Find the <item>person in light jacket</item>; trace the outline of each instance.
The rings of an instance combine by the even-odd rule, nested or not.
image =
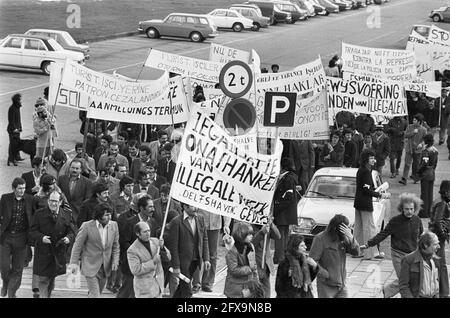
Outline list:
[[[133,283],[134,292],[136,298],[161,298],[164,290],[164,273],[161,261],[160,249],[164,249],[166,253],[163,254],[170,260],[170,253],[164,246],[164,241],[150,236],[150,228],[147,222],[138,222],[134,227],[134,231],[137,237],[133,244],[128,248],[127,253],[128,264],[131,272],[134,276]]]
[[[49,156],[53,150],[53,132],[55,129],[55,121],[53,116],[49,115],[45,106],[41,105],[36,108],[36,111],[33,115],[33,125],[34,131],[37,137],[37,145],[36,143],[37,154],[36,155],[43,158]]]
[[[317,275],[318,298],[348,298],[348,293],[346,286],[346,252],[354,255],[358,255],[360,251],[359,245],[351,233],[349,226],[349,222],[348,218],[340,214],[336,214],[330,221],[325,231],[320,233],[314,237],[309,256],[319,265],[319,271]]]

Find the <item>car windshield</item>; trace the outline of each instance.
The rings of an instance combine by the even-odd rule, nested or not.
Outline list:
[[[53,39],[49,37],[48,42],[55,51],[59,51],[64,50],[62,46]]]
[[[65,32],[64,32],[62,33],[61,34],[61,35],[65,40],[67,43],[68,44],[72,46],[76,46],[77,44],[74,39],[73,39],[69,33]]]
[[[310,187],[305,195],[307,197],[316,197],[339,198],[344,198],[353,199],[356,191],[356,177],[330,176],[317,176],[312,182]]]
[[[430,28],[426,26],[416,26],[414,27],[414,31],[415,31],[419,34],[426,38],[428,38]]]

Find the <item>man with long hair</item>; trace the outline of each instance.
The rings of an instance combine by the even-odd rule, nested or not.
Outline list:
[[[319,265],[319,271],[317,275],[318,298],[347,298],[348,294],[346,286],[346,252],[354,255],[358,255],[360,251],[359,245],[352,234],[349,225],[349,221],[347,217],[341,214],[336,214],[330,221],[325,231],[318,234],[313,240],[309,256]]]

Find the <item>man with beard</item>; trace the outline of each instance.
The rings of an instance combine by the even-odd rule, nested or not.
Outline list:
[[[111,210],[110,212],[113,220],[117,220],[111,199],[109,197],[109,192],[108,188],[106,184],[97,182],[93,185],[91,198],[84,201],[80,209],[80,213],[77,219],[77,226],[80,227],[83,222],[89,221],[93,219],[96,206],[102,203],[104,203],[110,206]]]
[[[69,244],[74,241],[76,230],[75,226],[72,221],[70,210],[65,210],[62,206],[62,196],[58,191],[53,191],[49,197],[47,207],[36,211],[34,216],[29,235],[30,239],[35,242],[35,258],[33,264],[33,273],[36,277],[41,298],[50,298],[53,290],[56,276],[62,275],[66,274],[66,254]]]
[[[9,167],[10,161],[14,166],[18,166],[16,162],[19,156],[18,144],[18,140],[20,140],[20,134],[22,131],[21,116],[20,109],[22,105],[21,99],[22,99],[21,94],[16,94],[12,96],[12,104],[8,110],[8,122],[7,131],[9,135],[9,143],[7,164]]]

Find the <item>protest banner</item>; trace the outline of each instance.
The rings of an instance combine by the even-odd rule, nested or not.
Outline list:
[[[257,52],[253,49],[252,48],[251,55],[251,59],[254,69],[255,74],[260,74],[261,72],[261,61],[259,56]]]
[[[51,104],[55,103],[55,106],[60,107],[66,107],[71,108],[77,110],[86,110],[88,106],[88,95],[70,88],[63,84],[61,81],[64,64],[62,63],[51,63],[51,70],[49,78],[49,103]]]
[[[398,50],[364,47],[342,43],[342,54],[343,66],[342,70],[345,71],[363,75],[368,75],[377,78],[400,81],[410,81],[417,78],[417,73],[414,52],[405,50]]]
[[[407,50],[413,51],[415,55],[417,72],[418,77],[426,81],[434,81],[434,72],[432,66],[432,46],[431,42],[426,39],[415,31],[413,31],[408,38],[406,49]]]
[[[219,82],[219,75],[224,63],[215,62],[179,55],[152,49],[150,52],[144,65],[150,67],[178,74],[200,80],[217,83]]]
[[[266,91],[285,92],[297,92],[297,98],[294,123],[294,127],[279,127],[279,137],[283,139],[298,139],[321,140],[329,138],[328,115],[328,109],[326,103],[326,80],[323,67],[320,57],[313,61],[286,72],[256,74],[256,99],[254,98],[255,93],[250,93],[249,101],[255,100],[255,106],[257,117],[258,133],[258,137],[275,138],[275,129],[268,127],[263,127],[264,99]]]
[[[441,81],[432,81],[430,82],[425,82],[419,83],[409,82],[405,83],[404,88],[408,91],[412,91],[416,92],[423,93],[427,96],[434,98],[438,98],[441,97],[441,93],[442,83]]]
[[[219,44],[211,43],[209,54],[209,61],[217,62],[225,64],[229,62],[234,60],[238,60],[249,64],[250,53],[249,52],[225,46]]]
[[[362,113],[374,115],[391,116],[403,116],[407,115],[407,108],[406,99],[402,83],[390,81],[384,81],[379,83],[351,80],[350,81],[332,77],[327,77],[328,89],[328,105],[330,113],[344,110],[354,113]]]
[[[436,70],[440,71],[442,73],[446,70],[450,70],[450,47],[448,46],[441,45],[437,44],[433,44],[432,47],[432,63],[433,71]]]
[[[257,152],[257,136],[256,132],[252,133],[248,133],[243,135],[236,136],[232,136],[231,138],[237,145],[241,147],[246,151],[252,152],[255,153]]]
[[[183,89],[183,83],[181,77],[175,77],[168,80],[167,74],[156,80],[136,81],[132,82],[106,74],[94,71],[67,59],[63,72],[61,83],[74,90],[89,96],[88,118],[146,124],[170,124],[188,121],[188,104]],[[172,100],[172,107],[170,106],[170,96]]]
[[[282,147],[278,147],[275,155],[263,155],[247,151],[232,141],[231,137],[208,117],[198,112],[192,114],[185,129],[172,185],[171,193],[172,197],[180,201],[205,210],[212,213],[230,217],[237,220],[261,225],[267,223],[279,172]]]
[[[427,39],[415,31],[413,29],[408,37],[406,48],[406,50],[413,50],[413,47],[415,43],[424,44],[430,44],[431,42]]]
[[[428,40],[433,43],[442,45],[446,46],[450,46],[450,32],[440,28],[434,25],[433,24],[430,28],[429,34],[428,36]]]

